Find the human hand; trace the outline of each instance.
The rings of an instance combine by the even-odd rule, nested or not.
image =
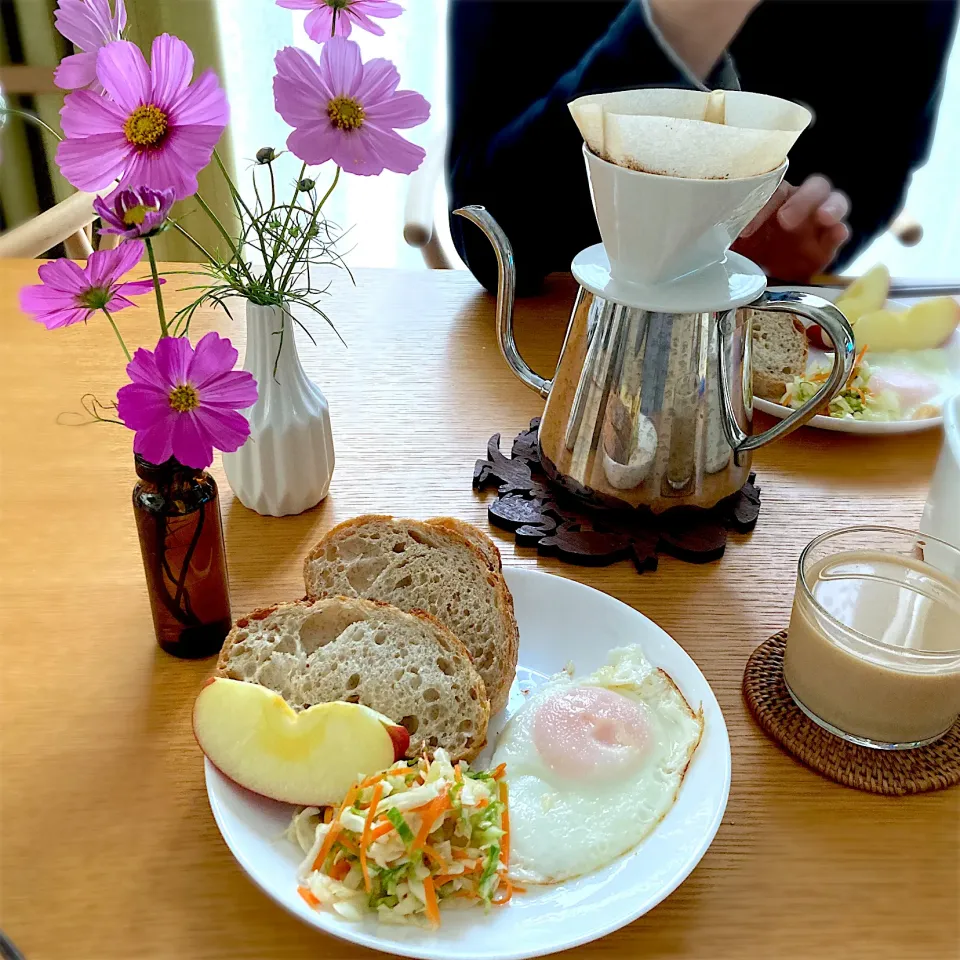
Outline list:
[[[804,282],[825,269],[835,258],[842,245],[849,239],[850,231],[845,221],[850,204],[845,194],[832,188],[830,181],[821,175],[812,175],[799,187],[783,182],[764,207],[743,231],[731,248],[761,265],[768,275],[790,282]]]

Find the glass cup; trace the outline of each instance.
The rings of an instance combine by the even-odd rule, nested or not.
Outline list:
[[[909,749],[933,742],[949,730],[960,713],[960,550],[932,537],[894,528],[862,525],[824,534],[811,541],[801,555],[783,668],[786,685],[794,701],[811,720],[844,740],[875,749]]]

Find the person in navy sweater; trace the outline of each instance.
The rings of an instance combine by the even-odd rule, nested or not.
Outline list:
[[[520,294],[536,293],[548,272],[567,270],[575,253],[599,240],[580,148],[582,140],[566,106],[571,99],[589,93],[646,86],[743,89],[801,102],[813,110],[816,119],[791,150],[787,181],[733,247],[782,280],[802,282],[814,274],[850,262],[899,212],[911,173],[925,161],[936,120],[946,63],[957,21],[957,0],[631,0],[451,0],[449,19],[451,121],[447,171],[451,209],[476,202],[487,207],[512,241]],[[451,216],[451,230],[459,254],[486,289],[496,289],[496,264],[490,245],[472,224]]]

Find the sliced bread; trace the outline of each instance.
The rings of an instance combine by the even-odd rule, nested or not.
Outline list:
[[[752,362],[754,395],[778,403],[782,401],[787,385],[796,376],[805,374],[808,355],[808,342],[802,322],[793,314],[752,311]]]
[[[387,602],[407,611],[423,610],[452,631],[467,648],[485,684],[494,714],[505,706],[515,674],[518,650],[518,634],[511,595],[503,577],[500,556],[495,544],[478,529],[453,518],[436,518],[425,522],[369,514],[345,522],[332,529],[306,558],[304,572],[307,595],[312,598],[342,595]]]
[[[295,709],[304,709],[317,703],[341,700],[364,704],[403,725],[411,735],[409,756],[442,747],[456,759],[472,760],[485,744],[490,709],[483,683],[462,643],[442,625],[426,615],[406,613],[388,605],[359,599],[333,598],[315,601],[299,601],[261,609],[237,621],[223,646],[216,675],[260,684],[280,694]]]

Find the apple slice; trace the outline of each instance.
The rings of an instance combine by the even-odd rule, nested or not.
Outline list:
[[[851,284],[837,299],[835,303],[850,323],[855,323],[863,314],[883,309],[885,307],[890,285],[890,274],[886,266],[881,264],[872,268]]]
[[[902,312],[879,310],[862,315],[853,327],[858,348],[867,345],[872,353],[906,350],[919,350],[939,347],[950,337],[960,321],[960,305],[952,297],[940,297],[923,301]]]
[[[194,705],[193,726],[196,739],[207,758],[225,775],[245,788],[272,799],[302,805],[326,805],[339,803],[355,780],[381,771],[403,757],[409,745],[409,733],[388,718],[364,706],[345,702],[319,703],[297,714],[279,695],[257,684],[223,678],[211,678],[203,687]]]

